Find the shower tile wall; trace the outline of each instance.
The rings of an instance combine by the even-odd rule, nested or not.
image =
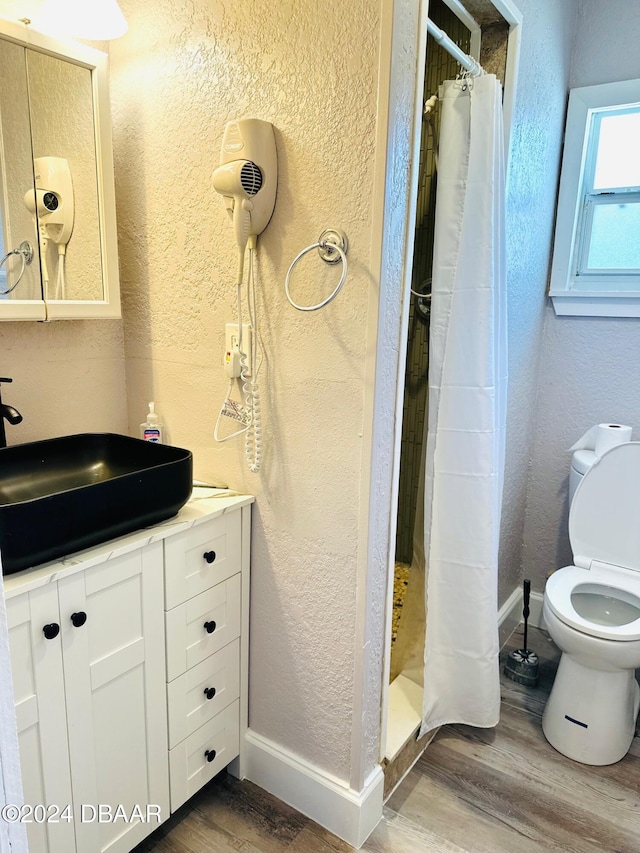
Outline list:
[[[416,309],[417,298],[412,296],[410,309],[401,447],[398,518],[396,545],[396,562],[410,564],[412,557],[412,544],[428,387],[428,341],[429,325]],[[431,276],[435,203],[434,137],[424,121],[420,157],[421,172],[418,191],[412,289],[420,292],[431,287],[422,286]],[[424,100],[437,93],[439,85],[445,80],[455,78],[460,68],[450,55],[429,38],[425,74]],[[441,28],[468,54],[470,48],[470,33],[442,0],[430,0],[429,17]],[[434,112],[436,135],[439,129],[440,109],[438,105]]]

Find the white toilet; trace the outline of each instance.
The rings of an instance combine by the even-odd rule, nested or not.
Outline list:
[[[546,583],[542,614],[550,635],[562,653],[554,684],[543,715],[542,727],[547,740],[560,752],[572,759],[590,765],[612,764],[624,757],[632,744],[640,702],[640,689],[635,679],[635,669],[640,667],[640,442],[627,442],[609,450],[600,458],[590,459],[585,473],[575,490],[569,513],[569,533],[575,564],[555,571]]]

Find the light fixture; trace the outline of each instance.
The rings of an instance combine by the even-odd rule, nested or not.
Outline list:
[[[116,0],[46,0],[41,10],[33,20],[33,25],[39,30],[53,35],[100,41],[114,39],[123,35],[128,30],[128,24]]]

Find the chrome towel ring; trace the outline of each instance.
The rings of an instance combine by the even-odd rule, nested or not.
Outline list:
[[[295,308],[301,311],[315,311],[329,304],[338,294],[345,283],[348,270],[346,254],[348,250],[348,241],[345,233],[339,229],[331,228],[322,232],[317,242],[303,249],[294,259],[290,266],[285,279],[285,292],[289,302]],[[293,301],[290,292],[290,279],[293,269],[303,256],[315,248],[319,249],[318,253],[323,261],[329,264],[336,264],[342,261],[342,274],[336,288],[327,298],[315,305],[307,306],[302,306]]]
[[[27,265],[31,264],[34,254],[32,245],[27,241],[23,241],[20,245],[18,249],[11,249],[0,261],[0,269],[12,255],[19,255],[21,258],[21,268],[17,278],[14,284],[6,290],[0,292],[1,296],[10,294],[19,284],[25,271]]]

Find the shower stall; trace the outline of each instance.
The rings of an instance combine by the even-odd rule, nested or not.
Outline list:
[[[401,615],[409,567],[412,560],[414,531],[422,453],[422,442],[427,403],[429,326],[437,173],[437,144],[440,121],[440,112],[437,103],[426,107],[422,125],[414,248],[403,410],[396,544],[396,577],[394,595],[398,603],[394,608],[394,628],[392,639],[394,646]],[[461,69],[453,57],[429,36],[423,101],[427,104],[444,80],[455,78]],[[471,33],[442,0],[430,0],[429,17],[440,27],[468,54],[471,49]]]
[[[502,0],[493,0],[491,18],[476,22],[458,0],[430,0],[420,145],[402,417],[385,758],[389,765],[400,755],[417,757],[430,738],[420,736],[447,722],[462,722],[481,727],[496,725],[499,703],[497,668],[497,559],[503,475],[506,401],[506,300],[504,254],[504,149],[502,89],[499,83],[509,76],[510,23],[501,13]],[[470,0],[464,5],[478,11],[483,4]],[[481,25],[483,69],[479,66]],[[441,133],[443,142],[441,158],[438,150]]]

